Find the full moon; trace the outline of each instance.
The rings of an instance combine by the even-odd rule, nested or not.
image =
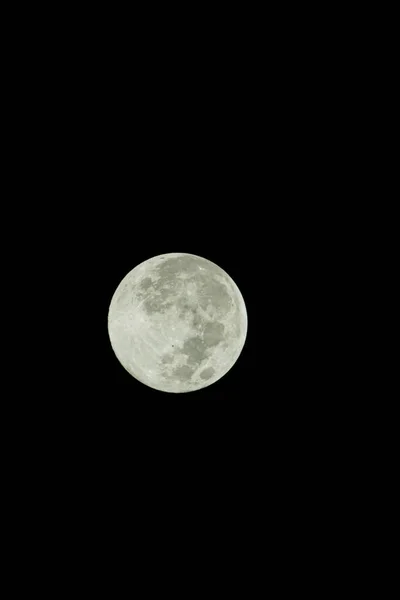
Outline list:
[[[247,331],[247,312],[241,292],[230,276],[221,268],[209,260],[192,254],[170,253],[151,258],[138,265],[125,276],[118,286],[111,300],[108,316],[108,331],[113,351],[124,368],[135,378],[146,385],[157,390],[176,393],[190,392],[209,386],[225,375],[237,361],[245,342]]]

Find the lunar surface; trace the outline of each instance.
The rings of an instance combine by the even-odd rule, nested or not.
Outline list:
[[[112,297],[108,317],[108,332],[115,355],[126,370],[135,378],[150,387],[161,391],[177,393],[194,391],[212,384],[226,374],[237,360],[242,350],[247,335],[247,312],[241,292],[228,274],[215,264],[204,258],[190,254],[172,253],[154,257],[138,265],[124,277]]]

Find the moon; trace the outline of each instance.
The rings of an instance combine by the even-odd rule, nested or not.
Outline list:
[[[225,375],[236,362],[243,348],[247,333],[247,311],[241,292],[230,276],[222,269],[211,261],[195,255],[182,253],[171,253],[153,257],[139,264],[122,279],[111,300],[108,316],[108,331],[113,351],[121,364],[133,377],[151,388],[165,392],[180,393],[190,392],[209,386]]]

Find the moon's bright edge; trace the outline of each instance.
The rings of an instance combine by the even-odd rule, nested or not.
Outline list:
[[[162,391],[179,393],[193,391],[210,385],[226,374],[238,359],[246,339],[247,329],[247,312],[241,292],[235,283],[225,271],[209,260],[190,254],[172,253],[154,257],[141,263],[126,275],[117,287],[110,304],[108,318],[108,331],[113,350],[121,364],[133,377],[150,387]]]

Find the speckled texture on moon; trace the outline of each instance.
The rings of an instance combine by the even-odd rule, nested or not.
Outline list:
[[[247,335],[247,313],[243,298],[236,284],[224,270],[208,260],[191,254],[173,253],[154,257],[138,265],[124,277],[112,297],[108,317],[108,329],[112,347],[118,359],[128,372],[141,382],[158,390],[177,393],[193,391],[210,385],[226,374],[237,360],[242,350]]]

